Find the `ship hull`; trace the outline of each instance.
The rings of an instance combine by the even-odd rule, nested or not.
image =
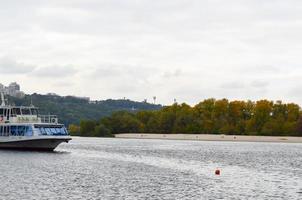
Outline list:
[[[20,150],[39,151],[52,151],[60,144],[64,142],[68,142],[72,139],[70,138],[44,138],[42,139],[33,139],[9,141],[1,141],[0,144],[0,149],[9,149]]]

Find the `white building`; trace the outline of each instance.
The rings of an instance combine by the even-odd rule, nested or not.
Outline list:
[[[4,85],[0,83],[0,92],[2,92],[6,95],[9,95],[14,97],[23,98],[25,95],[25,93],[21,91],[20,90],[20,85],[15,82],[13,82],[8,85],[10,86],[4,86]]]

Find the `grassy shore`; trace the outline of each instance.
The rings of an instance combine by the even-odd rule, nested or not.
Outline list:
[[[276,136],[252,136],[234,135],[230,135],[198,134],[156,134],[134,133],[124,133],[122,134],[115,134],[116,139],[117,138],[148,139],[158,139],[179,140],[190,140],[211,141],[231,141],[252,142],[274,142],[295,143],[302,143],[302,137],[298,137]]]

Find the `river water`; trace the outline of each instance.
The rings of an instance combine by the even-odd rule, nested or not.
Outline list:
[[[230,142],[175,141],[168,140],[111,139],[93,138],[74,138],[69,144],[62,144],[52,153],[38,152],[0,151],[0,199],[25,199],[150,199],[287,199],[302,199],[302,144]],[[214,174],[216,167],[222,171],[220,177]]]

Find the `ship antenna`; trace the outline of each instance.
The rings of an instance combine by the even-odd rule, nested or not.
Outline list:
[[[1,102],[2,100],[1,106],[5,107],[3,106],[7,105],[5,103],[4,93],[2,92],[1,92]]]

